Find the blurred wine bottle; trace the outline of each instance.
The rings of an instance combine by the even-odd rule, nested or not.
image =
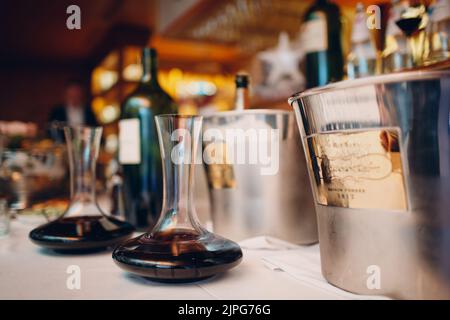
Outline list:
[[[437,0],[429,7],[430,15],[430,21],[428,29],[429,49],[428,63],[432,63],[444,61],[450,58],[450,0]]]
[[[411,58],[413,67],[419,67],[424,65],[425,59],[428,53],[427,50],[428,49],[426,33],[426,28],[429,20],[424,2],[421,0],[409,0],[407,8],[403,10],[399,18],[396,22],[397,25],[402,31],[407,38],[408,46],[408,53]]]
[[[352,30],[351,45],[351,51],[347,58],[347,72],[348,78],[353,79],[371,75],[374,75],[376,70],[376,51],[371,40],[370,32],[367,26],[367,17],[363,3],[357,3],[355,18]]]
[[[306,71],[306,87],[308,88],[325,85],[330,82],[342,80],[344,71],[343,64],[343,56],[341,42],[341,28],[340,11],[338,6],[326,0],[316,0],[314,4],[308,9],[304,17],[302,27],[302,46],[306,53],[305,59]]]
[[[244,110],[249,108],[250,101],[249,90],[249,76],[246,74],[237,74],[235,78],[236,91],[235,94],[235,104],[234,109],[238,111]]]
[[[386,46],[383,55],[383,60],[384,73],[387,73],[411,67],[412,66],[412,62],[408,53],[407,43],[407,39],[400,28],[397,26],[396,21],[400,20],[402,12],[406,10],[408,6],[407,2],[403,0],[392,0],[386,34]]]
[[[157,77],[157,54],[154,48],[144,48],[142,52],[142,62],[143,74],[140,82],[135,90],[123,102],[121,113],[121,119],[119,123],[119,160],[122,166],[124,188],[125,215],[127,220],[140,230],[151,227],[155,224],[160,214],[162,203],[162,167],[154,116],[160,114],[177,113],[177,108],[172,99],[159,85]]]

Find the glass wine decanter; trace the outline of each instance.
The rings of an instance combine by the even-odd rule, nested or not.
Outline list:
[[[96,199],[95,185],[96,181],[96,162],[99,150],[102,127],[65,127],[64,131],[68,152],[70,169],[71,191],[71,198],[68,208],[62,216],[31,231],[29,235],[31,241],[38,245],[51,249],[65,251],[81,251],[103,249],[117,244],[129,238],[134,231],[134,227],[130,224],[107,215],[99,208]]]
[[[195,161],[202,123],[202,118],[198,116],[166,115],[155,116],[156,121],[164,175],[163,208],[159,219],[153,230],[138,237],[127,241],[114,250],[113,257],[117,265],[127,271],[159,281],[170,282],[188,282],[207,278],[232,268],[239,264],[242,258],[242,252],[238,244],[234,242],[216,235],[203,228],[198,221],[193,200],[193,185]]]

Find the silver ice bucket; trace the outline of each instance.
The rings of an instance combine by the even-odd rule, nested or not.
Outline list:
[[[329,282],[348,291],[364,294],[378,294],[407,299],[450,298],[450,71],[414,71],[346,81],[303,92],[290,98],[289,102],[294,107],[306,156],[318,219],[322,272]]]
[[[309,244],[317,242],[317,226],[311,190],[304,157],[293,112],[277,110],[246,110],[225,112],[203,117],[203,141],[204,165],[208,182],[211,205],[212,226],[215,232],[236,241],[261,235],[272,236],[300,244]],[[207,161],[214,155],[214,161]]]

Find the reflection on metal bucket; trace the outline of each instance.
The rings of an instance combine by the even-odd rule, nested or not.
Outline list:
[[[214,232],[237,241],[247,238],[262,235],[269,235],[300,244],[308,244],[317,242],[317,228],[315,212],[304,157],[294,116],[292,112],[270,110],[248,110],[241,112],[226,112],[204,118],[203,132],[205,169],[208,181]],[[239,129],[245,137],[237,137],[237,142],[232,141]],[[208,139],[208,133],[216,132],[215,139]],[[217,162],[209,160],[212,154]],[[233,134],[227,136],[227,131]]]
[[[434,298],[450,298],[450,129],[449,118],[450,96],[450,71],[415,71],[342,82],[304,92],[291,98],[290,103],[294,106],[307,158],[318,218],[323,275],[334,285],[353,292],[365,294],[384,294],[394,297],[411,299]],[[369,285],[374,276],[378,278],[379,286],[375,287]]]

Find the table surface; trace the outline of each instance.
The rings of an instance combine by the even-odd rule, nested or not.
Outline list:
[[[28,232],[36,225],[16,219],[12,221],[10,234],[0,240],[0,299],[345,299],[358,297],[326,284],[323,278],[318,280],[324,282],[319,286],[313,285],[307,278],[299,277],[275,267],[271,268],[264,261],[264,257],[289,255],[296,257],[305,254],[317,261],[319,261],[319,245],[300,248],[296,250],[279,250],[243,249],[244,257],[240,265],[228,272],[203,281],[189,284],[162,284],[124,272],[115,265],[111,257],[111,251],[81,255],[64,255],[40,248],[31,243],[28,238]],[[67,283],[70,279],[70,267],[75,265],[80,267],[80,289],[69,289]],[[320,278],[320,262],[313,265],[313,277]]]

